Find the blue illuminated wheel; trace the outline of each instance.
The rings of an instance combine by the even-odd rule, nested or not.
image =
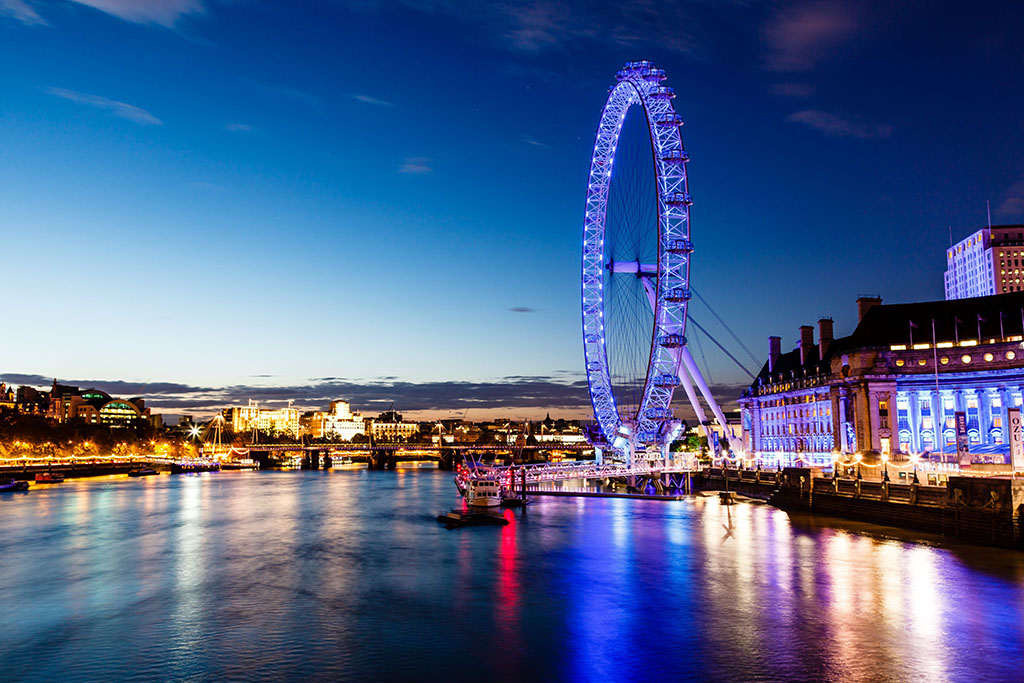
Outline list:
[[[582,318],[586,369],[595,418],[609,447],[616,452],[665,445],[672,420],[671,406],[674,389],[681,383],[679,367],[689,298],[689,266],[692,249],[689,226],[690,196],[687,189],[686,156],[680,134],[681,120],[672,106],[673,90],[662,84],[666,74],[648,61],[634,61],[621,69],[605,103],[596,135],[587,191],[582,257]]]

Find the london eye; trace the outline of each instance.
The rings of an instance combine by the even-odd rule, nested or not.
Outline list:
[[[673,107],[674,90],[664,84],[666,73],[647,60],[628,62],[620,71],[604,105],[595,138],[587,191],[582,254],[582,313],[584,353],[591,400],[603,450],[618,458],[631,459],[640,452],[664,456],[668,445],[678,434],[681,424],[671,409],[675,388],[682,387],[701,425],[707,423],[697,390],[723,427],[725,418],[686,346],[687,309],[691,298],[690,265],[693,248],[690,236],[690,209],[692,202],[688,189],[687,161],[680,130],[683,122]]]

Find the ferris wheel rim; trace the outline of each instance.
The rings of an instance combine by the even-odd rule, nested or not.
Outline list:
[[[594,414],[605,440],[613,445],[618,437],[643,443],[657,442],[662,436],[661,423],[670,416],[673,391],[679,383],[678,357],[671,353],[672,344],[685,339],[686,308],[689,297],[689,268],[691,248],[689,238],[689,196],[685,154],[679,129],[681,122],[671,103],[674,92],[661,84],[665,73],[647,61],[628,63],[617,75],[618,83],[609,90],[595,137],[587,195],[582,254],[582,307],[584,350],[588,384]],[[606,302],[601,279],[606,257],[604,248],[609,187],[620,134],[627,112],[638,105],[644,114],[654,162],[658,206],[656,298],[647,369],[640,401],[634,414],[626,425],[620,412],[611,379],[604,324]]]

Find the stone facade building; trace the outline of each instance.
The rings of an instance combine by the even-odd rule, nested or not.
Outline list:
[[[801,326],[797,348],[782,354],[780,337],[770,337],[768,360],[741,400],[744,449],[769,461],[829,464],[835,457],[861,453],[868,457],[885,455],[897,461],[913,454],[927,454],[934,459],[953,460],[956,452],[955,413],[964,412],[971,455],[976,461],[1009,462],[1007,409],[1021,406],[1024,386],[1024,293],[920,303],[884,305],[877,298],[858,299],[859,324],[850,336],[834,339],[831,319],[819,320],[817,343],[812,326]]]

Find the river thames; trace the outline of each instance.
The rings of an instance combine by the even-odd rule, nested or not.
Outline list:
[[[784,512],[762,504],[721,505],[712,497],[673,501],[537,497],[525,511],[507,511],[509,526],[445,530],[433,517],[458,503],[449,472],[226,472],[217,474],[81,480],[0,497],[0,642],[4,680],[221,680],[226,679],[443,680],[1019,680],[1024,644],[1024,553],[945,543],[934,537],[918,543],[900,531]]]

